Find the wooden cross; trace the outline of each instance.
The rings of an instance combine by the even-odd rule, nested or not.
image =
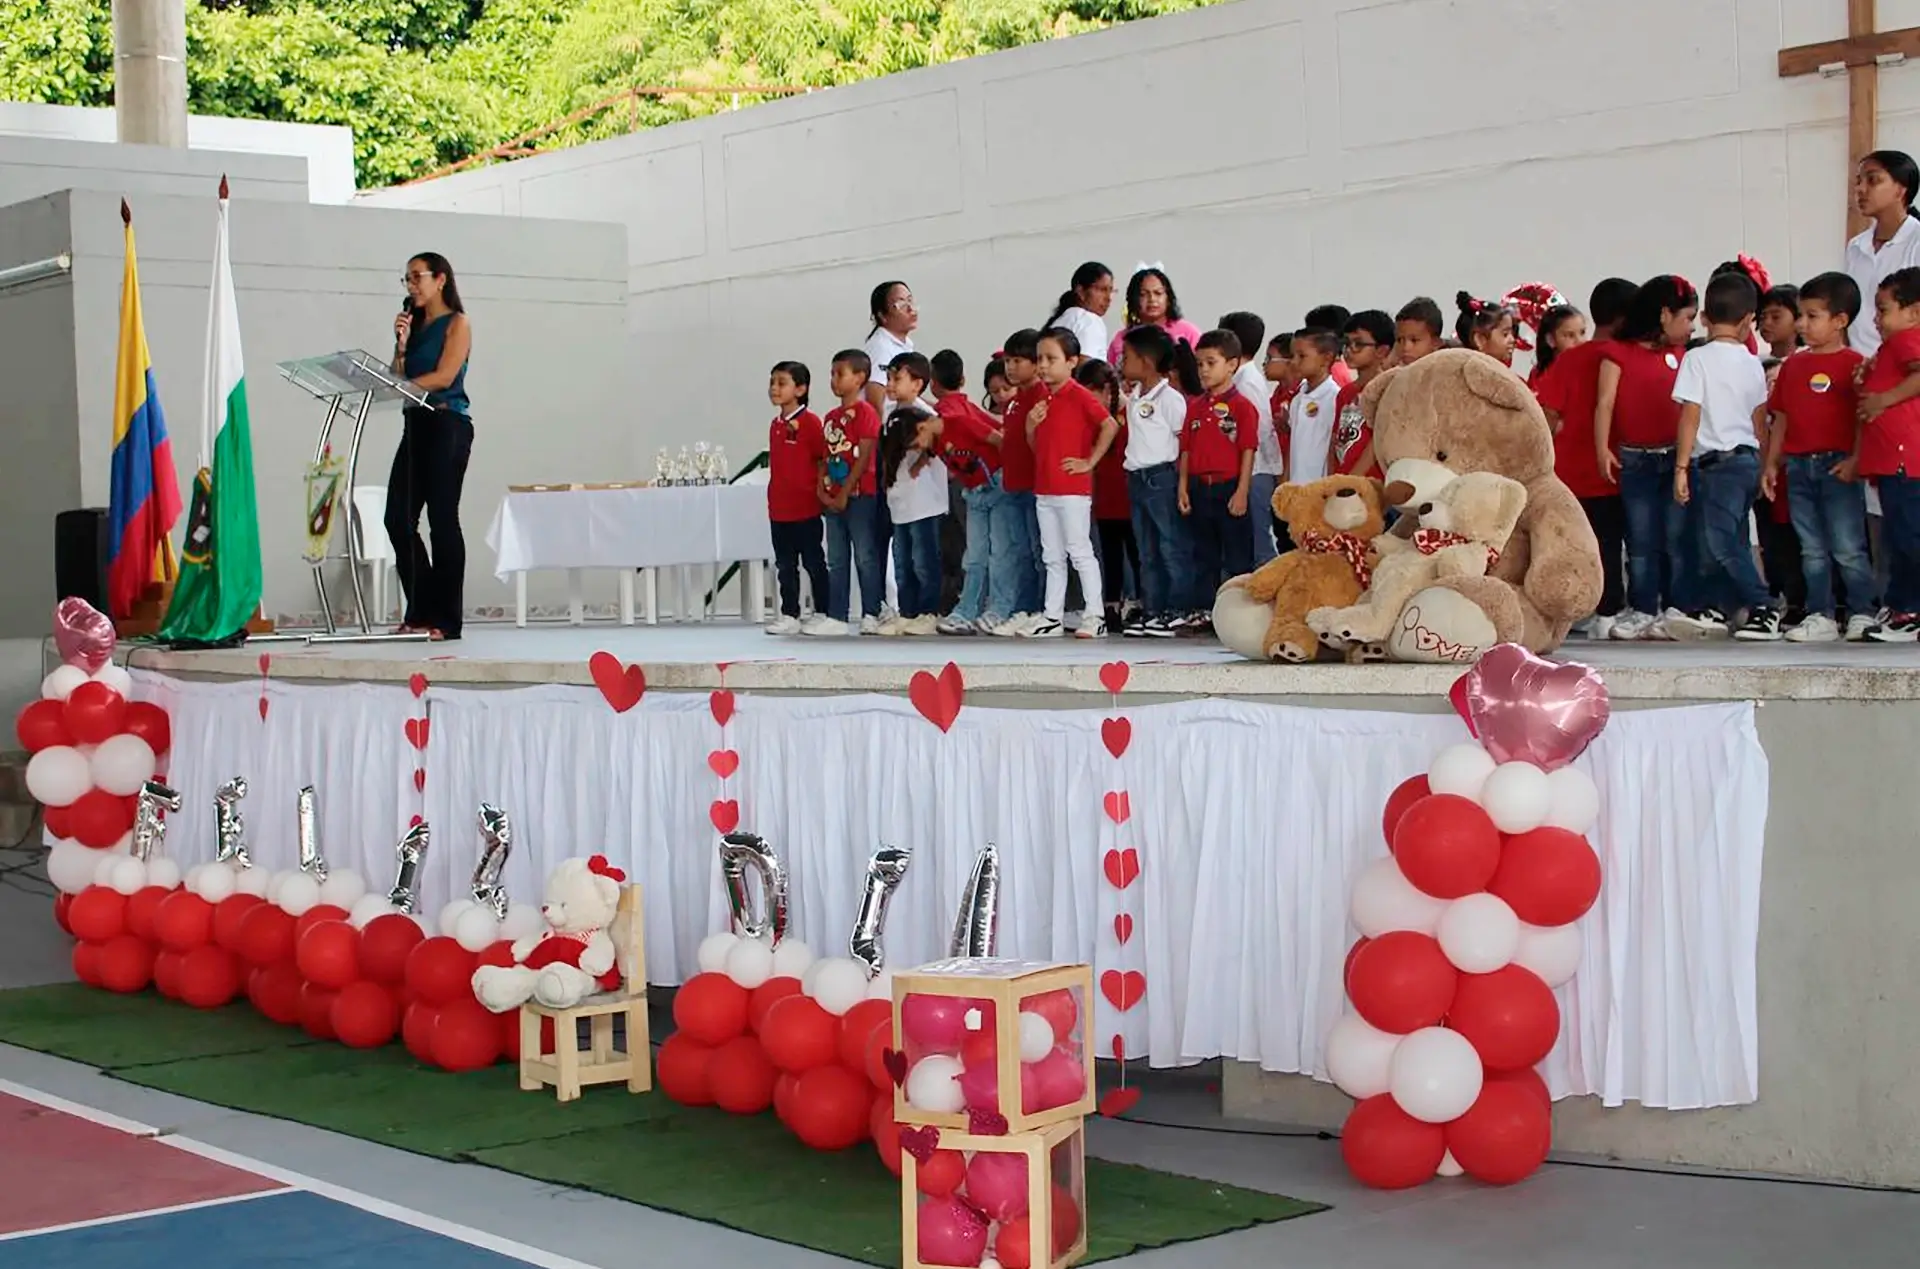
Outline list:
[[[1848,34],[1845,39],[1784,49],[1778,54],[1778,75],[1785,77],[1846,72],[1849,82],[1848,162],[1855,163],[1877,147],[1878,75],[1879,67],[1898,65],[1910,58],[1920,59],[1920,27],[1882,32],[1877,30],[1875,0],[1848,0]],[[1847,204],[1849,235],[1858,233],[1867,224],[1855,208],[1849,188]]]

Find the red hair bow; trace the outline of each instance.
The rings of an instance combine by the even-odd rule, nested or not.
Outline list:
[[[1737,262],[1748,275],[1762,295],[1771,289],[1771,281],[1769,272],[1759,260],[1742,252],[1737,258]]]
[[[1543,282],[1531,282],[1513,288],[1503,298],[1503,303],[1515,309],[1520,323],[1537,333],[1542,319],[1553,308],[1565,306],[1568,302],[1553,286]],[[1515,346],[1520,351],[1530,351],[1535,345],[1516,330]]]
[[[606,877],[617,883],[624,883],[627,875],[623,870],[610,864],[606,857],[602,854],[597,854],[590,857],[588,861],[589,872]]]

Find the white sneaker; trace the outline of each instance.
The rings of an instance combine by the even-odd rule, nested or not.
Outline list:
[[[1088,640],[1106,637],[1107,627],[1103,618],[1095,616],[1085,618],[1075,627],[1074,634],[1075,638]]]
[[[764,633],[770,636],[791,636],[801,633],[802,625],[798,618],[783,614],[767,623],[764,629]]]
[[[1007,619],[992,613],[986,613],[974,623],[974,633],[989,636],[996,634],[1001,626],[1007,623]]]
[[[813,637],[843,637],[851,634],[851,628],[847,623],[823,614],[816,614],[801,624],[800,634]]]
[[[909,633],[907,620],[896,615],[881,622],[876,632],[879,636],[892,637],[900,637]]]
[[[1022,634],[1027,626],[1033,622],[1034,614],[1021,612],[1013,614],[1004,621],[994,627],[991,634],[1001,637],[1014,637]]]
[[[931,614],[923,614],[913,618],[902,619],[903,634],[915,637],[932,637],[939,633],[937,616]]]
[[[1058,619],[1040,615],[1032,618],[1021,626],[1019,633],[1022,638],[1051,639],[1064,637],[1065,631],[1062,622]]]
[[[1841,629],[1833,618],[1821,613],[1810,613],[1797,625],[1784,634],[1785,641],[1797,643],[1829,643],[1841,640]]]
[[[1885,620],[1888,614],[1883,610],[1875,614],[1856,613],[1849,615],[1844,638],[1849,642],[1867,642],[1867,634]]]
[[[1629,608],[1618,613],[1613,620],[1607,637],[1616,641],[1640,641],[1648,638],[1656,618]]]
[[[869,615],[863,615],[859,624],[859,633],[864,636],[871,636],[880,634],[881,622],[877,617]]]
[[[936,631],[943,636],[969,636],[980,633],[978,624],[974,621],[949,615],[938,622]]]

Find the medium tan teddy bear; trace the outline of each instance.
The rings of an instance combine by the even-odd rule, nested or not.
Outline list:
[[[484,965],[474,970],[472,986],[476,999],[489,1010],[500,1014],[518,1008],[530,999],[553,1008],[568,1009],[597,992],[619,988],[622,972],[616,961],[615,924],[625,872],[610,865],[603,855],[563,860],[549,877],[543,907],[546,927],[542,933],[520,939],[512,945],[513,966]]]
[[[1494,359],[1470,350],[1445,350],[1379,375],[1361,394],[1361,408],[1373,425],[1376,457],[1386,473],[1392,504],[1414,510],[1442,484],[1442,473],[1492,472],[1525,486],[1526,505],[1497,562],[1484,576],[1447,577],[1424,587],[1411,598],[1388,639],[1388,650],[1396,660],[1427,662],[1462,659],[1442,654],[1464,648],[1466,660],[1498,642],[1517,642],[1540,655],[1558,648],[1572,623],[1592,613],[1600,600],[1603,574],[1597,540],[1573,493],[1554,475],[1552,435],[1540,406],[1519,376]]]
[[[1386,535],[1377,542],[1380,553],[1368,590],[1352,606],[1315,608],[1306,615],[1307,624],[1328,646],[1341,647],[1385,641],[1397,626],[1409,600],[1427,586],[1448,580],[1482,578],[1498,563],[1500,547],[1508,541],[1527,503],[1526,489],[1518,482],[1492,473],[1474,472],[1455,478],[1433,497],[1412,507],[1420,526],[1407,538]],[[1453,659],[1448,649],[1433,648],[1440,659]]]
[[[1215,598],[1215,633],[1227,647],[1252,659],[1271,659],[1300,663],[1314,660],[1321,646],[1304,620],[1309,610],[1353,604],[1365,588],[1373,559],[1372,542],[1383,530],[1385,504],[1379,483],[1368,479],[1340,474],[1302,485],[1282,484],[1272,499],[1273,512],[1286,523],[1298,549],[1282,554],[1250,574],[1228,580]]]

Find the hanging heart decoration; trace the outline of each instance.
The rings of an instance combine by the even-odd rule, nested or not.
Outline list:
[[[944,733],[950,730],[962,707],[964,695],[964,680],[961,669],[950,661],[937,675],[924,671],[916,672],[909,681],[909,699],[917,710]]]
[[[600,651],[591,656],[588,664],[591,677],[604,698],[616,713],[624,713],[635,707],[641,700],[646,690],[646,679],[643,669],[638,665],[627,666],[611,653]]]

